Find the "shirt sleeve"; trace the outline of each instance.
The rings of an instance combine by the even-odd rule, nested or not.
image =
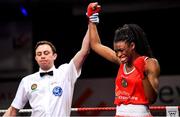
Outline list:
[[[65,71],[66,78],[65,76],[66,80],[68,80],[74,84],[81,74],[81,68],[78,73],[78,71],[77,71],[73,61],[72,59],[68,64],[64,64],[59,67],[58,69],[61,69],[64,73]]]
[[[12,106],[17,109],[22,109],[24,107],[28,100],[26,94],[27,96],[27,93],[25,89],[26,83],[25,85],[25,81],[26,80],[22,79],[19,85],[17,90],[16,95],[11,105]]]
[[[78,78],[81,74],[81,68],[78,72],[73,61],[72,59],[69,64],[72,70],[70,71],[72,71],[75,78]]]

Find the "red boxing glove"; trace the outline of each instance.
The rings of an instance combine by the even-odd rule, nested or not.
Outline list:
[[[133,63],[133,64],[138,71],[139,71],[142,76],[141,76],[143,80],[144,78],[145,64],[146,57],[145,56],[141,56],[137,58],[136,58],[134,62]]]
[[[87,8],[87,15],[88,17],[95,13],[99,13],[101,9],[101,8],[100,4],[99,6],[97,2],[92,2],[94,3],[90,3]]]

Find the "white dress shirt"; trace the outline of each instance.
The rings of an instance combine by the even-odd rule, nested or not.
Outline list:
[[[27,102],[28,101],[30,102],[29,103],[32,108],[32,112],[31,116],[36,117],[57,117],[70,116],[72,100],[74,88],[74,85],[77,79],[80,75],[81,73],[81,69],[78,74],[77,71],[73,62],[73,60],[71,60],[69,64],[62,64],[57,70],[54,65],[49,71],[53,70],[53,76],[46,75],[42,77],[40,77],[40,72],[44,71],[41,69],[37,72],[33,74],[27,76],[22,79],[19,85],[15,98],[12,103],[11,105],[16,108],[18,109],[22,109]]]

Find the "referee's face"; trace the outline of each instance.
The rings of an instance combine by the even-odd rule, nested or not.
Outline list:
[[[41,69],[46,71],[50,69],[54,64],[54,60],[56,59],[57,55],[56,53],[53,53],[52,48],[47,44],[42,44],[44,45],[39,45],[37,48],[35,54],[36,52],[35,56],[35,60],[36,60],[38,64]]]

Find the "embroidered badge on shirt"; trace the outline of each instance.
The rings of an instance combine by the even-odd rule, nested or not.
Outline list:
[[[57,86],[53,88],[53,94],[56,96],[61,96],[62,94],[62,88],[58,86]]]
[[[37,84],[32,84],[31,87],[32,90],[35,90],[37,88]]]
[[[123,87],[127,87],[128,86],[128,82],[127,81],[124,77],[123,79],[122,77],[121,84]]]

